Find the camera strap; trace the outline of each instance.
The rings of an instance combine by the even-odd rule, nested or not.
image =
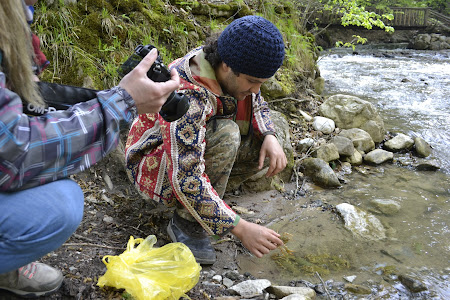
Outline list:
[[[93,99],[97,97],[97,90],[61,84],[52,83],[41,81],[37,82],[41,94],[45,103],[45,107],[33,105],[29,103],[22,108],[25,114],[36,116],[42,115],[48,112],[59,110],[66,110],[75,104]]]

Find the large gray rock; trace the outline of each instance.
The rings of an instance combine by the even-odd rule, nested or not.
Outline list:
[[[352,165],[361,165],[363,161],[363,158],[361,154],[358,150],[354,149],[354,151],[352,155],[347,157],[344,157],[344,162],[348,162]]]
[[[380,221],[374,216],[366,212],[359,208],[347,203],[342,203],[338,205],[337,204],[336,208],[343,219],[345,223],[345,227],[349,230],[355,235],[371,240],[380,240],[386,238],[386,230]]]
[[[261,91],[262,89],[263,93],[268,95],[272,98],[281,98],[286,97],[286,92],[283,88],[279,81],[273,76],[261,86]]]
[[[375,148],[375,144],[371,137],[368,133],[361,129],[357,128],[350,128],[352,129],[342,130],[339,134],[339,136],[345,137],[351,140],[352,141],[355,148],[365,153],[374,149]]]
[[[374,142],[378,143],[384,140],[384,125],[377,122],[373,120],[370,120],[360,126],[360,129],[362,129],[368,133],[372,138]]]
[[[316,295],[315,291],[313,289],[306,287],[302,287],[280,286],[275,286],[273,285],[266,289],[269,293],[274,295],[279,299],[293,294],[305,297],[307,299],[314,299]]]
[[[384,147],[389,150],[394,152],[404,150],[409,150],[414,144],[414,140],[410,137],[404,134],[400,133],[396,135],[396,136],[389,140],[385,142]]]
[[[414,167],[419,171],[435,171],[441,168],[440,163],[438,160],[434,159],[431,159],[427,160],[420,160],[416,163],[413,164],[413,168]]]
[[[416,293],[427,290],[428,289],[424,283],[418,279],[414,277],[405,274],[401,274],[398,278],[401,283],[408,288],[411,292]]]
[[[343,136],[336,136],[331,139],[331,143],[333,143],[337,147],[339,155],[344,156],[352,156],[355,150],[353,143],[350,139]]]
[[[325,134],[329,134],[333,132],[335,129],[335,123],[332,119],[324,117],[319,116],[315,116],[313,120],[313,128],[317,131],[319,131]]]
[[[331,96],[319,107],[319,111],[322,116],[329,118],[335,121],[337,127],[344,129],[355,128],[360,128],[368,131],[374,141],[378,143],[382,141],[385,134],[384,123],[381,117],[378,113],[374,105],[369,102],[354,96],[339,94]]]
[[[268,287],[271,286],[271,282],[269,280],[265,279],[259,279],[255,280],[248,280],[237,284],[229,288],[243,297],[250,298],[262,295],[264,290]]]
[[[388,161],[392,161],[393,159],[393,153],[385,150],[380,149],[376,149],[372,151],[371,151],[365,155],[364,160],[366,162],[372,164],[381,164]]]
[[[331,144],[326,144],[322,145],[319,147],[312,153],[313,157],[319,158],[325,161],[326,162],[328,162],[339,159],[340,156],[337,148],[335,144],[329,143]]]
[[[341,185],[337,176],[328,163],[321,159],[317,158],[306,158],[303,162],[304,171],[305,175],[311,177],[314,183],[326,188],[331,187],[337,187]]]
[[[425,50],[429,48],[431,43],[431,36],[428,34],[420,34],[415,37],[413,44],[413,48],[417,50]]]
[[[430,155],[432,153],[432,149],[430,145],[423,139],[419,137],[415,137],[414,140],[414,144],[415,150],[418,156],[422,157],[426,157]]]

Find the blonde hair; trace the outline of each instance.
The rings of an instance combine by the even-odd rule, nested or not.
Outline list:
[[[21,0],[0,0],[0,49],[2,52],[2,60],[1,62],[2,70],[6,75],[8,87],[20,96],[23,100],[36,105],[43,105],[43,101],[38,89],[37,85],[33,78],[35,76],[32,69],[32,64],[33,50],[31,42],[31,34],[24,13],[24,8]]]

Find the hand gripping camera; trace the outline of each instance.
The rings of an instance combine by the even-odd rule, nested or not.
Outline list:
[[[183,116],[189,108],[189,98],[181,93],[172,92],[169,96],[159,112],[163,119],[169,122],[175,121]],[[135,50],[135,51],[119,68],[118,72],[120,76],[124,76],[137,66],[142,59],[155,47],[151,45],[138,45]],[[168,81],[171,77],[170,72],[163,63],[159,55],[147,73],[148,77],[155,82],[163,82]]]

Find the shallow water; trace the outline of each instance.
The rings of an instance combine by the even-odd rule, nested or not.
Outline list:
[[[377,295],[386,299],[450,299],[450,230],[448,225],[450,209],[450,52],[421,52],[402,49],[387,50],[359,49],[359,56],[341,51],[322,57],[319,62],[321,74],[326,79],[326,94],[344,93],[354,95],[371,102],[376,106],[384,121],[386,129],[391,132],[400,132],[414,136],[421,136],[434,147],[433,157],[440,161],[442,168],[435,172],[421,172],[395,164],[386,164],[381,166],[353,168],[352,173],[345,175],[346,182],[341,189],[333,190],[323,190],[313,186],[309,187],[306,196],[291,200],[286,199],[275,205],[269,226],[280,232],[287,232],[293,235],[287,245],[300,260],[313,256],[327,255],[347,261],[349,267],[338,266],[336,260],[322,263],[327,271],[322,274],[324,280],[344,281],[343,276],[356,275],[355,283],[379,287]],[[387,238],[379,241],[369,241],[355,236],[345,228],[342,219],[332,210],[326,209],[341,203],[349,203],[375,215],[387,229]],[[259,260],[242,257],[240,264],[247,271],[283,284],[296,279],[309,279],[317,283],[318,277],[294,263],[287,266],[279,265],[270,257]],[[411,294],[397,281],[390,281],[389,287],[379,288],[389,279],[388,270],[394,270],[396,274],[409,274],[417,277],[427,284],[430,292]],[[375,199],[394,200],[402,207],[399,212],[391,216],[384,215],[376,211],[370,202]]]

